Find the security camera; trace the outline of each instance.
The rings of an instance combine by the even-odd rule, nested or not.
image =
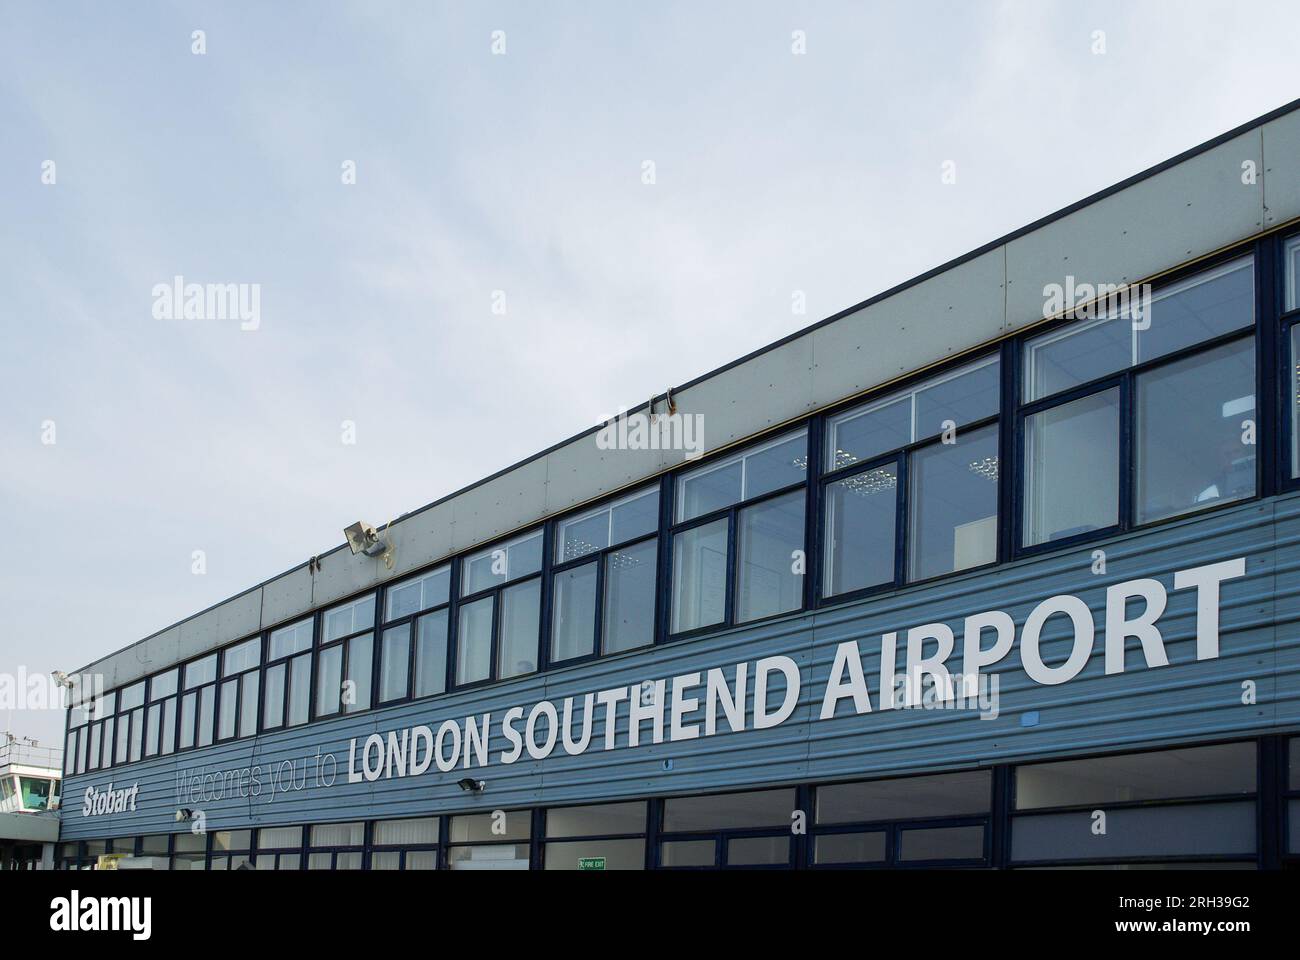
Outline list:
[[[181,808],[176,811],[175,818],[176,822],[182,822],[191,820],[195,811],[189,808]]]
[[[463,791],[477,793],[482,792],[486,785],[486,781],[466,777],[458,781],[458,785]]]
[[[384,553],[388,548],[388,544],[382,539],[374,526],[363,521],[358,521],[345,528],[344,533],[351,551],[353,555],[361,553],[369,557],[375,557]]]

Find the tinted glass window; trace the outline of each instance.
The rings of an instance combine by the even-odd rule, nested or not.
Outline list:
[[[975,431],[958,431],[955,444],[936,443],[915,452],[911,457],[910,535],[908,544],[910,576],[915,581],[991,562],[997,557],[998,432],[995,425]]]
[[[386,593],[386,620],[391,620],[445,603],[449,600],[450,578],[450,566],[445,566],[431,572],[389,587]]]
[[[1137,381],[1137,423],[1136,454],[1138,523],[1157,520],[1252,496],[1255,491],[1255,366],[1253,341],[1244,339],[1142,374]]]
[[[312,622],[309,618],[278,629],[271,633],[269,641],[269,659],[276,659],[294,653],[310,649],[312,642]]]
[[[794,789],[773,790],[698,797],[671,798],[664,802],[664,830],[675,832],[700,832],[732,829],[788,826],[795,806]]]
[[[1042,543],[1112,526],[1118,522],[1119,460],[1119,389],[1110,389],[1027,417],[1024,438],[1026,486],[1024,509],[1024,541],[1026,545]]]
[[[673,582],[672,633],[682,632],[722,622],[725,615],[727,568],[727,522],[725,518],[676,534],[673,539]]]
[[[787,435],[679,476],[677,482],[677,521],[684,521],[804,481],[807,468],[807,434],[801,430],[798,434]]]
[[[799,609],[803,601],[804,492],[800,490],[741,510],[737,525],[738,549],[735,621],[742,622]]]
[[[655,596],[657,544],[654,540],[613,551],[606,556],[603,642],[603,652],[608,654],[652,644],[655,618]]]
[[[594,561],[554,575],[552,646],[551,660],[558,662],[589,655],[594,653],[598,568]]]
[[[896,463],[889,463],[827,485],[825,489],[825,563],[823,594],[830,596],[889,582],[894,579],[896,530],[898,469]]]
[[[832,824],[940,817],[977,815],[989,812],[991,805],[991,773],[985,770],[958,773],[821,786],[816,789],[816,819],[818,824]]]
[[[1253,793],[1256,785],[1256,753],[1254,743],[1240,743],[1021,766],[1015,770],[1016,808],[1021,810],[1115,802],[1172,799],[1201,796]]]

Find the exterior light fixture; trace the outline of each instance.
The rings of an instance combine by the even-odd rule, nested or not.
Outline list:
[[[486,788],[486,781],[466,777],[458,781],[458,785],[463,791],[475,793],[480,793]]]

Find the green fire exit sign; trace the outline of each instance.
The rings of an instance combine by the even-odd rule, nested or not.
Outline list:
[[[579,858],[578,865],[578,870],[598,870],[602,871],[606,869],[606,857],[586,857],[584,858]]]

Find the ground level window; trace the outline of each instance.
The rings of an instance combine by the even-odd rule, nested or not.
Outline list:
[[[645,867],[646,846],[644,834],[647,824],[648,804],[643,801],[578,807],[552,808],[545,812],[545,843],[543,849],[543,869],[555,871],[600,870],[641,870]]]

